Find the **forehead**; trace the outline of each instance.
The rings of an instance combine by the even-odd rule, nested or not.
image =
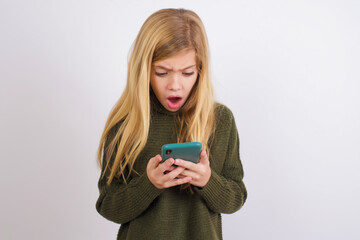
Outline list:
[[[191,49],[191,50],[182,51],[168,58],[153,62],[153,67],[157,67],[175,70],[180,70],[188,68],[194,66],[195,68],[196,64],[196,57],[195,50]]]

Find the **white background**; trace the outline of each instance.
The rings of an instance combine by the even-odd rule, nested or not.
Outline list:
[[[46,0],[29,1],[23,0],[1,0],[0,5],[0,178],[0,239],[115,239],[118,225],[105,220],[94,210],[98,195],[97,182],[100,173],[96,163],[96,150],[108,113],[122,93],[125,83],[127,59],[130,47],[145,19],[156,10],[168,7],[181,7],[194,10],[202,19],[206,27],[211,48],[212,74],[218,100],[231,108],[235,116],[241,141],[241,155],[245,172],[244,181],[248,190],[248,200],[241,210],[231,215],[223,215],[223,239],[244,239],[248,240],[269,239],[360,239],[360,149],[360,47],[360,1],[343,0],[271,1],[259,0],[243,1],[171,1],[67,0],[60,1]]]

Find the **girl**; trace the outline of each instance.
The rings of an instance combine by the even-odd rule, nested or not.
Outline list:
[[[96,204],[97,211],[108,220],[121,224],[117,239],[222,239],[221,213],[234,213],[245,203],[247,192],[242,181],[243,171],[239,156],[239,140],[233,116],[229,108],[213,101],[213,92],[209,74],[209,56],[207,39],[204,27],[199,17],[192,11],[181,9],[163,9],[151,15],[144,23],[135,41],[128,65],[127,85],[121,97],[109,115],[98,149],[98,160],[102,167],[102,173],[98,184],[100,195]],[[162,158],[159,154],[162,144],[178,142],[195,142],[201,142],[203,147],[198,164],[178,159],[169,159],[162,163]]]

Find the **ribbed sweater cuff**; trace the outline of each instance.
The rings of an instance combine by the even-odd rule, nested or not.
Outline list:
[[[138,194],[138,197],[133,200],[138,200],[144,202],[150,201],[148,202],[150,202],[162,193],[163,189],[159,189],[154,186],[150,181],[147,176],[146,171],[145,173],[141,175],[137,181],[137,182],[136,186],[131,186],[135,188]]]
[[[203,197],[205,199],[209,199],[218,198],[222,191],[224,191],[224,189],[220,175],[219,175],[213,171],[212,170],[210,178],[207,184],[202,188],[195,188],[197,193]]]

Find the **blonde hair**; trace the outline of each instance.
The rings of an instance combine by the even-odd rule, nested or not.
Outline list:
[[[196,61],[199,72],[197,80],[187,101],[179,112],[176,121],[178,127],[177,132],[177,141],[182,142],[201,141],[205,150],[209,151],[209,143],[214,131],[214,109],[213,90],[209,74],[209,52],[206,34],[202,21],[194,11],[182,9],[162,9],[152,14],[142,26],[134,43],[128,64],[127,85],[122,95],[109,114],[100,142],[98,150],[98,162],[102,167],[105,163],[104,177],[106,170],[110,170],[107,181],[109,185],[115,177],[122,177],[125,183],[133,170],[134,162],[144,147],[147,141],[150,123],[150,77],[152,63],[172,56],[183,50],[195,49]],[[113,138],[109,139],[109,133],[114,126],[121,122],[121,124]],[[116,153],[111,164],[110,161],[114,153]],[[103,163],[101,158],[104,153]]]

